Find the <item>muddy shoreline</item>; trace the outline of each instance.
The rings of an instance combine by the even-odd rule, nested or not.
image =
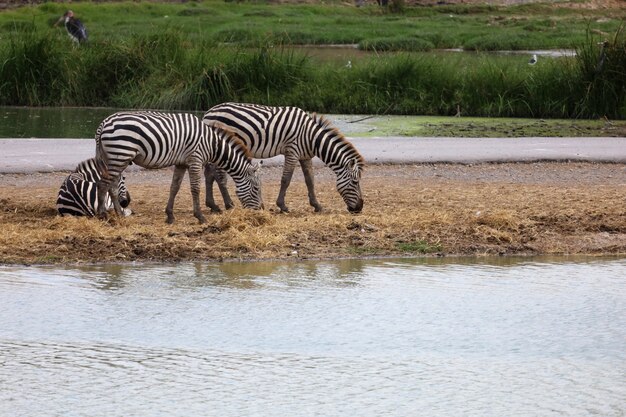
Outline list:
[[[420,164],[367,166],[362,183],[365,199],[364,212],[358,215],[349,215],[335,189],[334,176],[326,167],[316,169],[316,186],[318,198],[326,210],[316,215],[308,205],[303,177],[297,173],[287,195],[290,213],[280,215],[272,205],[279,187],[280,167],[266,168],[263,174],[263,196],[267,210],[256,212],[239,208],[212,215],[206,209],[207,223],[200,226],[192,215],[191,200],[186,181],[175,206],[176,221],[175,225],[166,225],[164,211],[172,170],[128,172],[127,182],[133,196],[134,215],[127,219],[113,218],[107,223],[94,219],[58,217],[54,206],[59,185],[65,176],[65,172],[0,175],[0,264],[61,264],[139,262],[219,261],[226,260],[362,258],[397,256],[626,255],[626,164],[574,163],[543,163],[457,164]]]

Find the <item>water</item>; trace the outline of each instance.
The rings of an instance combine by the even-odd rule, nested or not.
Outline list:
[[[72,138],[93,140],[98,125],[107,117],[118,111],[122,111],[125,109],[111,108],[49,107],[44,108],[30,107],[20,107],[0,106],[0,138]],[[348,123],[354,116],[335,115],[330,117],[345,134],[358,132],[363,126]],[[185,111],[201,118],[206,111]]]
[[[41,267],[0,267],[0,416],[434,416],[624,416],[626,406],[626,259],[558,262],[534,261],[465,264],[436,261],[397,260],[282,263],[146,265],[63,268]]]
[[[55,107],[47,108],[25,107],[0,107],[0,138],[93,138],[96,130],[101,121],[119,109],[106,108],[65,108]]]

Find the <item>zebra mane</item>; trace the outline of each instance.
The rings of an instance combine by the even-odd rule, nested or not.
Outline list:
[[[318,115],[312,112],[311,117],[316,125],[321,128],[325,132],[329,132],[344,145],[344,147],[348,148],[355,157],[359,170],[363,169],[365,164],[365,160],[351,142],[347,140],[337,127],[333,126],[331,121],[322,115]]]
[[[244,141],[233,131],[227,128],[219,127],[218,130],[222,132],[224,136],[224,140],[228,141],[234,148],[241,150],[248,162],[251,162],[252,158],[252,153],[246,145]]]

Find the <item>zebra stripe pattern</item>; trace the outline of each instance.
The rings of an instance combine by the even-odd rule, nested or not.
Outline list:
[[[193,200],[194,216],[202,223],[206,221],[200,209],[199,198],[202,169],[207,163],[212,163],[229,174],[234,179],[239,199],[245,208],[262,209],[260,182],[257,175],[257,166],[253,165],[243,142],[229,132],[208,127],[192,114],[179,113],[146,112],[119,112],[108,117],[99,126],[96,133],[96,157],[102,177],[98,184],[98,202],[104,202],[106,190],[109,190],[116,213],[121,213],[114,186],[127,166],[132,162],[142,167],[153,169],[175,166],[166,212],[168,224],[174,222],[173,208],[175,199],[186,171],[189,172]],[[97,214],[104,215],[102,208]]]
[[[100,175],[97,168],[96,160],[92,158],[81,162],[71,174],[65,179],[60,188],[56,204],[57,210],[60,215],[83,216],[95,216],[98,210],[97,189],[97,183],[100,179]],[[123,177],[118,184],[117,188],[121,206],[123,207],[124,215],[127,216],[131,214],[131,210],[127,208],[131,201],[130,195],[125,185]],[[105,210],[109,210],[113,208],[110,196],[107,192],[105,202]]]
[[[315,196],[312,162],[312,158],[316,156],[335,172],[337,179],[337,189],[350,212],[359,213],[364,205],[360,185],[361,174],[364,166],[364,159],[350,142],[324,118],[309,114],[300,108],[292,107],[274,107],[251,104],[235,103],[223,103],[212,108],[204,115],[203,122],[210,126],[231,130],[241,137],[250,151],[253,157],[262,159],[276,156],[281,154],[285,156],[285,160],[280,189],[276,202],[281,211],[288,211],[285,201],[285,195],[298,161],[303,172],[308,191],[309,202],[316,212],[323,210]],[[207,190],[207,203],[213,191]],[[229,200],[228,195],[223,195],[225,201]],[[214,173],[209,175],[218,176]]]

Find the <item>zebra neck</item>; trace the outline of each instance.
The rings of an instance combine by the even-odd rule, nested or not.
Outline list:
[[[228,140],[217,139],[213,147],[214,151],[209,159],[209,161],[213,163],[223,170],[227,172],[230,176],[234,178],[240,174],[245,158]]]
[[[320,130],[317,134],[314,143],[314,147],[313,151],[315,155],[323,161],[326,166],[327,166],[337,173],[339,173],[343,168],[341,162],[345,153],[345,146],[342,146],[347,143],[334,131],[328,131]]]

